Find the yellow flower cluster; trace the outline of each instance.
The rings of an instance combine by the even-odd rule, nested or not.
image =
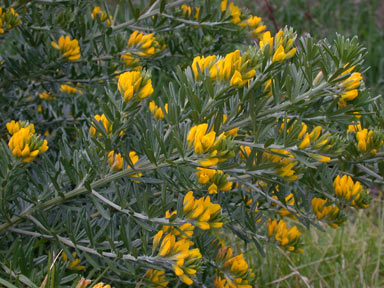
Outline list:
[[[162,288],[167,287],[167,286],[169,282],[165,280],[165,271],[162,271],[153,269],[149,269],[146,273],[144,277],[146,281],[146,287],[158,288]]]
[[[71,94],[75,94],[80,93],[78,94],[83,94],[83,91],[77,88],[66,84],[62,84],[59,89],[60,91],[71,95]]]
[[[335,205],[329,204],[327,199],[317,198],[316,197],[312,199],[312,207],[315,214],[318,220],[325,220],[327,224],[333,228],[337,228],[340,225],[345,221],[345,219],[342,215],[340,209]]]
[[[109,26],[112,24],[113,18],[114,17],[110,16],[108,18],[108,14],[104,11],[103,12],[99,6],[95,6],[93,10],[91,16],[94,20],[98,18],[101,22],[102,22],[106,21],[106,25]]]
[[[222,170],[218,170],[206,168],[198,167],[198,172],[196,172],[196,175],[198,179],[198,183],[201,184],[210,184],[209,188],[208,189],[209,194],[217,194],[219,190],[223,191],[227,191],[231,190],[233,186],[233,182],[229,182],[227,179],[228,175],[224,174]]]
[[[357,146],[358,151],[362,153],[368,152],[368,150],[371,155],[376,155],[377,151],[380,150],[384,143],[384,139],[382,133],[376,133],[376,131],[372,130],[365,129],[361,129],[361,130],[356,132]]]
[[[101,121],[104,127],[106,133],[109,137],[112,133],[112,125],[108,120],[104,114],[100,115],[95,115],[94,118],[93,122],[99,122]],[[102,133],[98,133],[98,135],[96,129],[94,126],[91,126],[90,129],[90,133],[93,137],[97,136],[98,137],[102,137]]]
[[[346,175],[342,177],[338,176],[334,180],[333,186],[337,197],[346,201],[353,207],[358,208],[365,208],[369,206],[370,202],[370,198],[368,190],[364,189],[359,181],[354,182],[350,176]]]
[[[76,288],[85,288],[94,281],[88,280],[82,277],[76,285]],[[108,284],[104,284],[103,282],[100,282],[91,287],[94,288],[110,288],[112,287]]]
[[[277,153],[286,156],[280,156],[275,154],[267,153],[263,153],[263,157],[264,161],[268,161],[278,164],[275,168],[276,172],[278,176],[284,178],[288,181],[293,181],[297,179],[298,177],[297,175],[293,175],[295,174],[295,170],[293,170],[293,168],[297,163],[298,162],[294,160],[294,156],[289,152],[285,150],[281,149],[271,149],[271,152]]]
[[[156,119],[164,119],[164,114],[162,109],[155,104],[155,101],[151,101],[149,104],[149,109],[152,114],[153,114]],[[168,113],[168,104],[167,102],[164,106],[164,108],[167,115]]]
[[[145,34],[141,33],[137,30],[131,34],[129,39],[128,42],[128,48],[130,48],[134,50],[132,53],[135,55],[142,57],[148,57],[153,55],[159,52],[164,49],[165,49],[165,45],[161,45],[158,41],[153,35],[153,33],[149,34]]]
[[[234,256],[232,249],[224,246],[219,251],[216,257],[216,263],[218,266],[218,271],[220,274],[220,276],[216,276],[214,282],[214,288],[250,288],[254,287],[251,283],[254,277],[254,274],[245,260],[243,254],[241,254]]]
[[[232,2],[229,3],[229,6],[228,4],[228,0],[224,0],[222,1],[220,6],[221,12],[225,12],[226,15],[231,16],[231,22],[235,24],[239,24],[241,21],[241,16],[242,14],[241,9]]]
[[[261,33],[266,30],[266,25],[263,24],[262,19],[261,17],[250,15],[249,18],[240,26],[247,26],[251,31],[251,37],[260,37]]]
[[[100,282],[96,284],[91,288],[110,288],[112,287],[108,284],[104,284],[103,282]]]
[[[61,35],[59,39],[58,43],[53,41],[51,43],[52,47],[53,47],[61,52],[63,58],[67,58],[70,61],[74,61],[79,60],[81,56],[80,51],[80,47],[77,39],[76,39],[71,40],[70,36],[65,36]]]
[[[64,262],[69,262],[67,267],[72,270],[84,270],[86,267],[82,265],[78,265],[80,264],[80,259],[75,257],[77,256],[77,253],[75,251],[72,255],[75,260],[71,261],[68,260],[68,257],[64,251],[62,254],[62,258]]]
[[[308,126],[304,123],[299,123],[297,120],[290,125],[287,125],[286,133],[289,134],[294,133],[295,136],[297,133],[297,138],[300,142],[298,146],[299,149],[305,149],[311,146],[311,149],[320,149],[324,147],[329,141],[330,133],[324,133],[322,136],[322,127],[318,126],[314,127],[311,132],[307,132]],[[309,155],[316,160],[320,162],[329,162],[332,158],[325,156],[312,153]],[[282,132],[286,124],[290,123],[290,119],[283,119],[283,122],[280,127],[279,132],[280,133]]]
[[[195,80],[199,80],[201,78],[201,74],[205,74],[207,70],[209,76],[212,80],[229,83],[233,87],[237,88],[241,87],[247,83],[252,78],[256,75],[255,65],[253,62],[249,53],[245,53],[242,57],[240,54],[240,50],[237,50],[228,54],[224,57],[217,57],[213,55],[205,57],[203,56],[198,56],[194,58],[193,62],[191,67],[195,77]]]
[[[283,220],[277,221],[276,219],[272,221],[269,217],[268,222],[268,237],[273,238],[278,242],[279,246],[288,251],[302,252],[303,250],[298,248],[301,234],[296,226],[294,226],[289,229],[287,227],[287,223]]]
[[[17,121],[12,120],[6,124],[7,129],[10,135],[12,135],[8,143],[8,146],[14,156],[21,159],[24,162],[29,162],[33,160],[36,156],[45,152],[48,150],[48,144],[47,140],[41,139],[40,135],[35,134],[34,125],[24,121]]]
[[[22,20],[18,19],[19,15],[13,8],[6,9],[2,8],[0,8],[0,34],[6,33],[4,32],[7,30],[9,30],[17,26],[22,22],[20,21]]]
[[[192,127],[188,133],[187,140],[189,147],[194,146],[194,150],[195,154],[199,155],[204,154],[209,154],[207,158],[197,160],[202,166],[207,167],[213,166],[220,162],[226,161],[227,160],[235,155],[230,140],[226,137],[224,132],[216,138],[216,132],[213,130],[207,133],[208,125],[207,123],[203,123]]]
[[[247,27],[251,32],[251,37],[259,37],[262,32],[266,29],[266,27],[263,23],[261,17],[254,16],[250,14],[246,20],[246,15],[242,15],[242,13],[241,9],[232,2],[231,1],[228,5],[228,0],[222,0],[221,3],[220,8],[222,13],[226,13],[225,14],[227,17],[231,17],[231,22],[238,25],[242,27]]]
[[[144,71],[131,71],[120,74],[118,82],[118,89],[126,102],[130,101],[135,95],[135,99],[140,101],[149,96],[154,92],[149,74]]]
[[[351,101],[355,99],[358,95],[358,89],[363,78],[362,79],[361,73],[357,72],[354,72],[345,80],[341,83],[341,87],[343,91],[342,91],[338,102],[338,106],[340,107],[344,107],[347,105],[347,101]],[[353,71],[355,67],[353,65],[352,67],[348,69],[340,75],[342,76]]]
[[[188,239],[192,237],[194,233],[194,230],[195,226],[190,223],[183,223],[183,224],[176,227],[172,225],[164,225],[162,229],[164,232],[172,234],[177,237],[184,239]],[[174,215],[178,214],[175,210],[171,213],[168,211],[166,211],[165,218],[169,219],[170,218]],[[176,223],[171,223],[174,224]]]
[[[200,11],[200,7],[192,7],[185,4],[184,3],[181,7],[182,11],[182,16],[185,17],[189,17],[193,16],[193,18],[197,20],[199,17]]]
[[[54,97],[50,95],[51,94],[46,91],[44,91],[38,94],[39,98],[47,101],[50,101],[55,99]]]
[[[207,230],[213,228],[221,228],[223,225],[221,214],[221,205],[212,203],[209,196],[204,197],[197,199],[194,198],[192,191],[189,191],[184,198],[183,203],[183,216],[193,221],[193,224],[203,230]]]
[[[122,170],[124,162],[123,157],[122,159],[121,153],[115,153],[113,150],[108,153],[108,161],[111,171],[118,171]],[[128,155],[131,162],[134,166],[139,160],[139,156],[134,151],[130,151]],[[131,177],[141,177],[143,173],[135,173],[137,174],[129,175]],[[129,165],[127,165],[127,169],[133,168]]]
[[[172,267],[174,272],[179,278],[183,282],[188,285],[192,285],[194,280],[190,279],[197,273],[197,269],[200,263],[202,257],[199,248],[191,249],[192,244],[190,240],[184,239],[177,240],[174,234],[170,234],[164,235],[164,233],[161,229],[155,236],[153,242],[153,246],[155,250],[160,244],[159,253],[158,251],[157,257],[162,258],[166,258],[167,260],[172,262]]]
[[[284,197],[286,205],[289,206],[293,207],[295,204],[295,199],[293,194],[291,193]],[[291,218],[296,219],[296,218],[290,211],[285,208],[280,207],[278,211],[278,214],[281,216],[288,216]],[[279,191],[279,186],[277,185],[276,184],[275,191]],[[278,197],[275,195],[273,195],[272,198],[278,200]],[[273,207],[274,206],[278,205],[276,203],[272,203]]]
[[[285,28],[284,30],[280,30],[275,36],[276,37],[271,37],[270,31],[265,32],[261,37],[259,44],[260,49],[265,53],[272,57],[272,62],[281,62],[294,56],[296,52],[296,48],[292,47],[296,38],[296,34],[290,29]]]

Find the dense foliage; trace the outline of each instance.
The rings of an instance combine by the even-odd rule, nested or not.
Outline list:
[[[370,202],[369,187],[384,182],[384,152],[383,109],[378,99],[364,84],[364,49],[356,38],[350,39],[338,35],[332,44],[326,40],[314,41],[309,35],[298,38],[292,27],[270,32],[261,18],[241,9],[230,1],[142,1],[138,4],[127,1],[97,6],[89,1],[6,1],[0,12],[1,137],[0,150],[0,283],[8,287],[210,287],[256,287],[258,282],[244,254],[248,246],[254,246],[264,255],[263,245],[271,245],[291,253],[301,253],[305,247],[300,231],[313,226],[324,231],[326,227],[337,228],[348,220],[348,210],[368,208]]]

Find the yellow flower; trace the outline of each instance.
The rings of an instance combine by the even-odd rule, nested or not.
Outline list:
[[[151,101],[149,104],[149,108],[150,112],[154,115],[156,119],[164,119],[164,114],[161,108],[156,105],[154,101]],[[164,106],[165,112],[168,113],[168,104],[167,102]]]
[[[27,126],[22,122],[10,122],[10,125],[8,122],[7,128],[11,135],[13,132],[13,134],[8,143],[9,148],[14,156],[21,159],[24,162],[29,162],[33,160],[36,156],[45,152],[48,150],[47,140],[41,139],[40,135],[35,134],[33,123]],[[21,127],[24,125],[25,128]]]
[[[68,260],[68,257],[64,251],[62,254],[62,258],[64,262],[69,262],[67,267],[72,270],[85,270],[86,267],[82,265],[78,265],[80,264],[80,259],[75,257],[77,256],[77,253],[75,251],[72,255],[75,260],[71,261]]]
[[[316,198],[312,198],[312,207],[315,214],[318,220],[322,220],[324,219],[327,223],[329,225],[334,228],[336,228],[345,221],[345,218],[341,216],[340,210],[337,206],[333,205],[327,203],[327,199]]]
[[[194,58],[191,67],[195,77],[195,80],[199,80],[199,74],[200,76],[199,69],[201,73],[204,74],[206,69],[208,69],[214,64],[216,60],[216,56],[215,55],[211,55],[206,57],[202,56],[198,56]]]
[[[108,15],[104,10],[103,12],[99,6],[95,6],[93,10],[91,15],[92,19],[96,19],[98,17],[102,23],[103,22],[106,21],[106,25],[109,26],[110,26],[113,20],[113,17],[111,16],[108,17]]]
[[[194,74],[196,80],[200,80],[200,75],[207,74],[213,80],[228,83],[233,87],[237,88],[241,87],[247,83],[252,78],[256,75],[256,71],[253,63],[248,53],[245,53],[242,57],[240,54],[240,50],[236,50],[233,52],[229,53],[223,57],[218,58],[213,55],[205,57],[198,56],[194,58],[191,68]]]
[[[281,62],[294,56],[296,52],[296,48],[292,48],[294,40],[296,39],[296,34],[290,29],[285,28],[284,30],[280,30],[274,37],[272,37],[270,31],[266,31],[260,38],[259,47],[263,53],[268,52],[268,56],[272,56],[272,62]],[[265,49],[268,45],[268,50]]]
[[[145,34],[141,33],[137,30],[131,34],[129,39],[128,42],[128,46],[129,48],[133,48],[135,49],[134,54],[135,54],[142,57],[148,57],[153,55],[157,53],[165,48],[165,45],[160,45],[156,38],[153,35],[153,33],[149,34]]]
[[[227,180],[228,175],[224,174],[223,171],[213,169],[198,167],[198,172],[196,172],[196,176],[198,177],[198,183],[201,184],[210,184],[209,189],[208,187],[209,194],[215,194],[219,191],[217,190],[219,189],[223,191],[227,191],[232,189],[233,183],[228,181]]]
[[[254,285],[250,285],[254,277],[254,273],[245,260],[243,254],[241,254],[234,256],[232,249],[227,247],[223,245],[219,250],[216,257],[216,263],[218,267],[218,271],[220,274],[215,277],[214,284],[214,288],[252,288]]]
[[[63,59],[64,58],[66,58],[70,61],[74,61],[79,60],[81,56],[79,44],[77,39],[75,39],[71,40],[69,36],[64,36],[62,35],[59,39],[58,43],[53,41],[52,40],[51,45],[56,49],[61,51]]]
[[[6,127],[8,131],[9,134],[12,135],[18,132],[22,128],[29,128],[31,132],[31,133],[35,133],[34,124],[29,124],[29,122],[27,121],[17,121],[13,120],[10,122],[6,123]]]
[[[101,121],[104,127],[106,133],[109,137],[112,133],[112,125],[108,120],[104,114],[100,115],[95,115],[94,118],[93,122],[98,121],[96,122],[100,122]],[[99,133],[97,134],[96,130],[97,129],[93,126],[90,127],[90,132],[93,137],[95,137],[97,135],[97,137],[102,137],[102,133]]]
[[[352,207],[359,208],[364,208],[368,207],[370,203],[370,199],[369,195],[368,190],[364,189],[363,188],[359,181],[354,182],[350,176],[346,175],[342,177],[338,175],[335,179],[333,185],[335,192],[337,197],[344,200],[349,203]]]
[[[152,269],[148,269],[144,277],[144,278],[149,281],[144,282],[146,283],[146,287],[160,288],[167,287],[167,286],[169,282],[165,280],[165,271],[156,270]]]
[[[178,276],[181,281],[188,285],[194,284],[192,278],[196,273],[202,256],[198,248],[194,249],[190,249],[192,244],[190,240],[184,239],[176,240],[176,236],[172,234],[168,234],[163,237],[163,232],[161,230],[158,234],[162,235],[160,237],[156,235],[157,239],[162,238],[157,258],[166,258],[172,262],[172,266],[174,273]]]
[[[185,4],[184,3],[181,7],[182,11],[182,16],[187,18],[192,16],[192,14],[194,14],[193,16],[194,19],[198,19],[199,17],[200,11],[200,7],[192,7]],[[193,12],[194,10],[194,13]]]
[[[45,100],[50,101],[55,99],[54,97],[50,95],[47,91],[44,91],[38,94],[39,98]]]
[[[132,67],[132,69],[137,71],[142,69],[142,66],[138,66],[139,60],[139,58],[135,55],[130,52],[126,52],[125,54],[121,55],[121,59],[123,60],[126,67]]]
[[[299,147],[298,145],[299,149],[304,149],[308,147],[309,147],[310,143],[310,135],[307,133],[306,133],[303,140],[302,141],[299,145]]]
[[[280,45],[273,55],[272,62],[281,62],[286,59],[287,56],[282,45]]]
[[[83,92],[79,89],[66,84],[62,84],[60,87],[60,91],[68,94],[75,94],[77,93],[82,94]]]
[[[193,192],[190,190],[184,198],[183,205],[183,215],[187,218],[193,220],[193,224],[203,230],[207,230],[213,228],[221,228],[223,224],[221,217],[221,206],[218,204],[211,203],[209,196],[204,197],[196,200],[193,196]]]
[[[299,177],[293,174],[295,174],[295,170],[293,170],[294,166],[296,166],[297,162],[292,158],[294,158],[292,154],[285,150],[281,149],[271,149],[271,153],[272,152],[284,155],[286,157],[264,152],[263,157],[264,161],[269,161],[277,164],[275,170],[278,176],[284,178],[288,181],[293,181],[295,180]]]
[[[269,238],[274,238],[278,242],[279,246],[286,250],[291,251],[302,252],[302,250],[298,248],[299,243],[301,234],[296,226],[294,226],[289,229],[286,226],[286,222],[283,220],[277,221],[276,219],[272,221],[269,217],[268,222],[268,232],[267,234]]]
[[[110,151],[108,154],[108,158],[109,166],[110,166],[112,171],[118,171],[122,170],[123,164],[123,159],[120,153],[115,154],[114,151]]]
[[[17,26],[21,23],[21,20],[17,17],[19,17],[19,14],[15,12],[14,8],[10,8],[6,9],[4,8],[0,8],[0,34],[6,33],[4,32],[7,30],[9,30]]]
[[[216,134],[216,132],[212,131],[206,134],[208,128],[208,124],[207,123],[203,123],[198,125],[191,128],[189,133],[187,139],[189,146],[190,146],[194,145],[194,149],[195,153],[199,155],[200,154],[207,153],[214,143]]]
[[[108,284],[104,284],[103,282],[100,282],[96,284],[91,288],[110,288],[112,287]]]
[[[136,99],[140,101],[145,98],[146,98],[152,94],[154,90],[153,89],[151,80],[145,72],[141,71],[130,71],[132,72],[127,72],[120,74],[118,82],[118,88],[121,94],[125,101],[130,101],[134,95]]]
[[[351,101],[355,99],[358,95],[358,89],[360,86],[362,79],[363,79],[361,73],[357,72],[354,72],[345,80],[340,84],[340,86],[342,90],[339,100],[338,105],[340,107],[344,107],[347,105],[347,101]],[[354,70],[355,66],[353,66],[342,73],[341,73],[340,77],[348,73],[350,73]],[[345,68],[347,65],[346,63]]]

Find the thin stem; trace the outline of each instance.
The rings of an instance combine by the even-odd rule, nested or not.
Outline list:
[[[48,208],[54,205],[65,201],[69,199],[89,192],[85,186],[81,186],[74,189],[60,196],[58,196],[45,202],[30,206],[19,215],[15,215],[8,221],[0,225],[0,232],[15,224],[19,223],[24,218],[34,213]],[[148,161],[147,161],[138,166],[134,169],[128,168],[122,171],[109,175],[105,178],[101,179],[95,181],[90,184],[91,190],[101,186],[123,177],[128,176],[135,173],[139,171],[146,171],[161,168],[168,167],[172,165],[168,163],[163,163],[156,166],[152,164]]]

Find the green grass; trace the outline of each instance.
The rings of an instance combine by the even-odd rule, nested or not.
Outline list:
[[[278,28],[286,26],[291,26],[298,32],[299,36],[309,32],[316,39],[321,39],[326,38],[332,41],[337,33],[351,37],[356,35],[367,49],[368,54],[366,60],[367,66],[372,67],[365,75],[365,79],[368,86],[372,88],[373,95],[384,94],[384,58],[382,54],[384,50],[384,2],[380,0],[349,0],[327,1],[314,0],[310,1],[306,0],[267,0],[263,1],[245,0],[239,0],[240,4],[250,9],[250,11],[256,15],[261,16],[268,26],[270,30],[275,31],[275,23]]]
[[[302,234],[304,245],[304,252],[300,254],[290,253],[271,247],[266,248],[266,257],[262,257],[256,248],[250,248],[246,253],[249,261],[255,268],[257,283],[258,287],[384,287],[384,209],[382,200],[378,200],[369,208],[351,213],[349,221],[343,226],[336,229],[325,227],[326,232],[322,232],[313,227]]]

